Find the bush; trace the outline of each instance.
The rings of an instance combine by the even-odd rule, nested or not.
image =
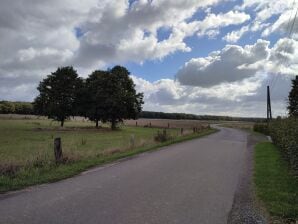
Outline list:
[[[266,123],[256,123],[253,128],[253,129],[255,132],[259,132],[265,134],[265,135],[269,135],[269,131],[268,126]]]
[[[32,103],[26,102],[16,102],[4,101],[0,101],[0,114],[33,114],[33,107]]]
[[[274,143],[278,146],[281,151],[283,155],[288,161],[292,169],[298,172],[298,118],[288,118],[286,119],[280,119],[270,122],[269,129],[270,134]]]
[[[156,136],[154,136],[154,140],[158,142],[164,142],[168,140],[170,140],[171,137],[168,135],[166,130],[165,128],[162,132],[158,131]]]

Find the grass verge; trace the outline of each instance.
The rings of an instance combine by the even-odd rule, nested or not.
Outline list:
[[[167,146],[172,144],[181,142],[208,135],[218,131],[214,129],[209,129],[201,132],[183,136],[181,136],[165,142],[152,145],[147,145],[129,150],[109,155],[98,155],[93,157],[87,158],[74,162],[65,164],[55,165],[51,165],[40,167],[32,167],[20,170],[16,175],[12,177],[4,175],[0,176],[0,194],[11,190],[15,190],[38,184],[53,182],[73,176],[79,173],[97,165],[101,165],[124,158],[138,154],[143,152],[155,150],[161,147]]]
[[[267,210],[271,216],[273,220],[278,220],[284,223],[295,223],[295,220],[298,221],[298,178],[294,176],[288,168],[287,162],[282,158],[281,154],[276,146],[271,143],[267,142],[263,142],[256,145],[255,152],[255,164],[254,179],[256,188],[256,192],[258,197],[264,204]]]

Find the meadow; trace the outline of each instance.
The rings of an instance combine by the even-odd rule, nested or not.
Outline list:
[[[163,133],[164,128],[160,125],[149,127],[145,125],[129,125],[125,122],[119,126],[118,130],[112,131],[107,124],[102,124],[100,128],[96,129],[94,123],[81,118],[76,118],[66,122],[65,127],[61,128],[57,122],[42,117],[1,115],[0,122],[0,192],[16,189],[35,184],[54,181],[74,175],[92,166],[109,162],[114,160],[157,148],[162,146],[208,134],[214,132],[208,125],[196,124],[197,132],[193,132],[194,125],[190,126],[186,123],[181,134],[181,128],[166,128],[167,136],[165,141],[161,142],[156,140],[157,133]],[[60,136],[62,143],[62,147],[64,162],[60,164],[56,164],[54,158],[54,139]],[[174,121],[168,121],[170,125],[174,127]]]

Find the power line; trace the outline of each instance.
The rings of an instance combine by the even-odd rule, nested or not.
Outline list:
[[[293,15],[295,3],[296,0],[293,0],[291,13],[287,24],[286,33],[285,31],[286,35],[286,36],[290,36],[290,28],[291,20]],[[276,77],[275,75],[274,77],[271,78],[273,79],[268,79],[267,82],[267,86],[272,86],[272,84],[274,80]]]
[[[296,8],[296,11],[295,16],[291,25],[291,27],[288,33],[288,37],[286,38],[291,39],[293,32],[294,26],[296,21],[298,10],[298,8]],[[271,83],[272,86],[271,91],[273,92],[275,86],[279,77],[279,73],[282,71],[278,71],[278,72],[274,78],[273,79]],[[290,22],[293,12],[292,10],[291,16],[290,16],[287,29],[290,27]],[[289,47],[287,46],[285,50],[287,53]],[[293,5],[295,2],[295,0],[294,0]],[[280,64],[283,64],[281,61]],[[286,60],[285,58],[284,60]]]
[[[290,29],[292,17],[293,16],[295,3],[296,0],[293,0],[291,13],[287,24],[286,32],[285,32],[287,37],[289,37],[291,33],[291,29]],[[275,75],[274,77],[271,78],[273,79],[269,79],[267,83],[267,85],[272,86],[274,80],[277,79]]]

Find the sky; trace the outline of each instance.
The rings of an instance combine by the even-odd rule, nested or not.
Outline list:
[[[170,112],[251,117],[266,117],[266,86],[270,84],[273,116],[286,116],[287,98],[292,79],[298,74],[298,37],[297,33],[298,23],[295,19],[297,4],[292,0],[114,0],[13,0],[0,0],[0,100],[31,101],[38,95],[37,86],[40,81],[61,66],[73,66],[81,77],[87,77],[93,70],[110,68],[116,65],[125,66],[129,71],[138,91],[144,93],[144,110]]]

